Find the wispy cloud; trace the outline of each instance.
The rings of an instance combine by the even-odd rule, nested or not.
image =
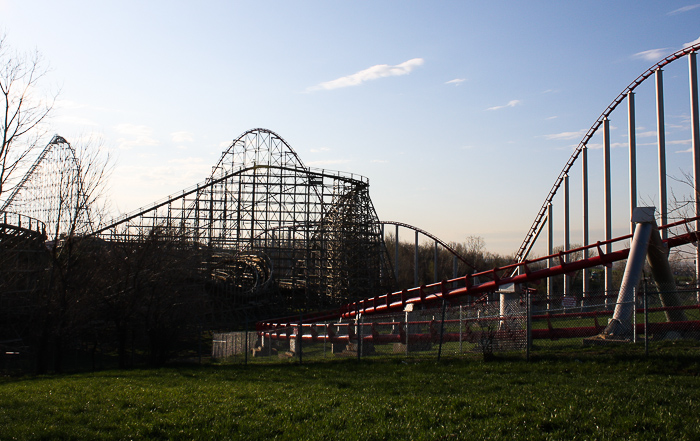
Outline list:
[[[690,5],[679,8],[667,13],[668,16],[684,13],[700,7],[700,4],[692,4],[694,5]]]
[[[571,132],[563,132],[555,134],[544,135],[544,138],[548,140],[569,140],[573,139],[580,138],[587,132],[584,129],[579,131]]]
[[[92,120],[88,118],[72,115],[66,115],[64,116],[60,116],[53,120],[56,122],[62,124],[81,126],[95,126],[98,124]]]
[[[407,75],[419,66],[423,65],[424,61],[422,58],[415,58],[393,66],[385,64],[376,65],[347,76],[342,77],[307,88],[307,92],[322,90],[330,90],[359,85],[365,82],[385,77],[398,76]]]
[[[685,150],[676,151],[675,153],[677,154],[692,153],[692,147],[689,148]]]
[[[658,48],[656,49],[652,49],[636,53],[632,57],[637,59],[641,59],[652,62],[657,61],[663,58],[667,55],[672,51],[670,48]]]
[[[453,85],[458,86],[462,83],[466,81],[466,79],[462,78],[458,78],[445,82],[445,84],[455,84]]]
[[[306,166],[317,167],[336,166],[341,164],[345,164],[351,162],[350,160],[344,159],[336,159],[334,160],[322,160],[306,162]]]
[[[553,120],[558,118],[558,116],[552,116],[545,118],[545,120]]]
[[[158,145],[159,141],[152,137],[152,128],[142,125],[137,125],[125,123],[124,124],[120,124],[114,127],[115,131],[121,135],[116,141],[118,148],[127,150],[137,146],[151,146]]]
[[[514,107],[523,103],[519,100],[511,100],[506,105],[490,107],[486,110],[498,110],[511,107]]]
[[[194,136],[191,132],[183,131],[177,131],[179,132],[175,132],[171,133],[171,138],[173,142],[178,143],[184,143],[193,142],[194,140]]]
[[[700,43],[700,37],[690,42],[684,44],[683,47],[687,47],[692,45]]]
[[[389,163],[389,161],[387,160],[374,159],[369,162],[373,163]]]
[[[632,55],[632,58],[637,59],[641,59],[647,61],[654,62],[658,61],[668,55],[677,50],[700,43],[700,37],[690,42],[684,43],[681,48],[676,49],[672,48],[660,48],[652,49],[636,53],[637,54]],[[674,12],[678,11],[683,12],[700,7],[700,4],[678,9]]]

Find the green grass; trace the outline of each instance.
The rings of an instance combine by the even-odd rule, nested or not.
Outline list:
[[[645,358],[634,352],[604,348],[550,355],[531,363],[502,359],[487,363],[470,360],[426,361],[364,361],[346,360],[303,364],[225,365],[103,372],[56,376],[5,378],[0,380],[0,439],[43,439],[237,439],[420,440],[453,439],[700,439],[700,350],[696,344],[670,343],[655,348],[653,357]]]

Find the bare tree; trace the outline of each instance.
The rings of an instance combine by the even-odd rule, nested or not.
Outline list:
[[[49,366],[52,349],[54,370],[60,371],[62,367],[63,353],[68,341],[80,333],[93,319],[98,306],[92,288],[100,284],[101,272],[100,261],[103,250],[99,241],[85,236],[98,226],[106,204],[103,200],[104,191],[111,166],[110,156],[104,153],[100,142],[91,138],[76,143],[76,148],[68,145],[62,147],[69,152],[70,163],[53,172],[58,173],[56,196],[51,203],[56,205],[50,212],[54,218],[48,220],[53,229],[50,233],[49,259],[45,288],[36,292],[36,310],[42,312],[36,328],[37,372],[45,372]]]
[[[48,71],[39,53],[23,54],[13,51],[8,45],[6,35],[1,35],[0,40],[0,103],[1,107],[0,124],[0,199],[16,185],[15,173],[29,153],[35,148],[46,133],[44,124],[55,103],[56,95],[47,97],[41,96],[38,87]]]

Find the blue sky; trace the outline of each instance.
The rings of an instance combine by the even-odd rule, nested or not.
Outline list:
[[[100,134],[118,159],[110,182],[114,213],[130,211],[203,180],[231,141],[250,128],[265,127],[281,135],[308,165],[356,173],[369,177],[372,198],[380,219],[407,222],[449,241],[463,242],[470,234],[484,237],[488,250],[504,253],[516,251],[551,186],[577,143],[606,107],[632,80],[661,58],[700,38],[700,4],[672,1],[526,1],[362,2],[310,1],[290,2],[66,1],[0,0],[0,25],[11,45],[20,50],[38,49],[51,67],[49,83],[61,91],[59,106],[51,122],[54,131],[69,139],[86,134]],[[678,61],[665,70],[667,139],[668,173],[675,176],[691,167],[687,127],[687,62]],[[655,140],[653,113],[638,112],[638,143]],[[621,198],[615,209],[616,236],[629,230],[626,202]],[[625,148],[616,148],[613,157],[615,180],[626,180]],[[614,143],[626,143],[626,115],[611,119]],[[640,199],[653,203],[656,193],[653,175],[640,185]],[[653,145],[639,155],[653,174]],[[640,90],[638,103],[653,105]],[[592,148],[590,162],[597,164],[599,154]]]

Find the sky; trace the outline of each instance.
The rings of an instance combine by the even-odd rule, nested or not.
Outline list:
[[[384,1],[98,1],[0,0],[0,30],[17,51],[39,51],[50,68],[46,89],[60,92],[50,129],[71,141],[87,135],[101,137],[115,159],[109,190],[114,214],[129,212],[204,180],[229,144],[248,129],[263,127],[280,134],[308,166],[358,173],[369,178],[371,199],[381,220],[409,223],[450,242],[463,242],[470,236],[482,236],[488,251],[506,254],[516,252],[554,181],[580,139],[617,94],[654,63],[700,38],[700,3],[680,1]],[[679,176],[690,169],[686,61],[677,61],[665,70],[668,175]],[[657,202],[653,86],[649,80],[639,90],[637,135],[640,146],[640,201]],[[613,146],[613,183],[626,181],[626,113],[611,119]],[[616,198],[614,218],[616,236],[630,230],[624,190]],[[594,138],[590,155],[592,194],[599,188],[600,139]],[[592,202],[592,217],[601,220],[599,202]],[[593,241],[600,230],[598,224],[591,226]]]

